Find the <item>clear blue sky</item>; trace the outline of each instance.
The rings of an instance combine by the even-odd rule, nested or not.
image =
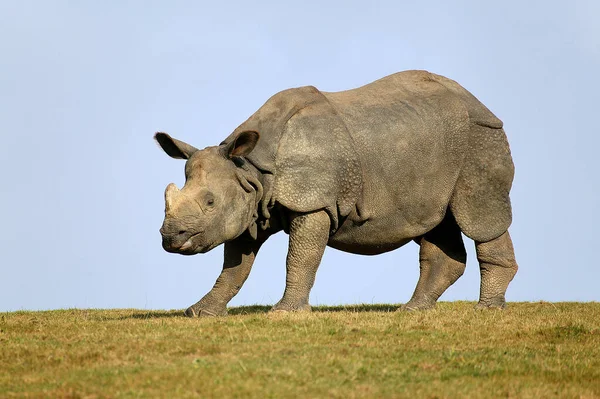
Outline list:
[[[511,230],[520,269],[507,294],[508,301],[600,301],[600,257],[595,254],[600,216],[599,174],[600,54],[600,3],[593,1],[508,1],[498,2],[466,1],[374,2],[366,8],[364,1],[243,2],[141,1],[6,1],[0,2],[0,207],[3,213],[0,234],[0,310],[70,308],[185,308],[207,293],[221,269],[222,246],[205,255],[186,257],[163,252],[158,230],[163,218],[163,190],[169,182],[183,183],[183,162],[169,159],[151,139],[155,131],[165,131],[200,148],[217,144],[275,93],[286,88],[310,84],[328,92],[352,88],[404,69],[426,69],[449,77],[464,85],[504,121],[517,169],[512,194],[514,220]],[[409,300],[418,278],[418,246],[414,242],[393,252],[370,258],[327,249],[311,297],[312,304],[401,303]],[[281,232],[264,246],[248,281],[231,305],[275,303],[283,293],[287,236]],[[469,257],[466,274],[445,293],[441,300],[478,299],[479,272],[471,240],[466,241]]]

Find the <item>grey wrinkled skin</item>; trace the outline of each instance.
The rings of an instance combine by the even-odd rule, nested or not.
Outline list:
[[[389,76],[357,89],[333,93],[322,92],[311,86],[285,90],[275,95],[219,145],[199,150],[164,133],[156,133],[155,139],[167,154],[174,158],[186,160],[186,183],[181,190],[171,183],[165,191],[165,218],[161,230],[164,250],[187,255],[206,252],[225,242],[223,270],[211,291],[184,312],[189,316],[225,315],[227,303],[236,295],[247,278],[259,249],[270,236],[282,230],[289,234],[286,286],[282,299],[273,307],[273,311],[310,311],[308,299],[326,245],[351,253],[373,255],[393,250],[413,240],[420,245],[420,277],[412,298],[401,309],[412,310],[433,308],[442,293],[464,273],[466,254],[461,233],[474,240],[481,273],[479,308],[504,308],[506,289],[518,269],[508,231],[512,218],[509,194],[513,179],[514,167],[502,122],[472,95],[454,81],[425,71],[406,71]]]

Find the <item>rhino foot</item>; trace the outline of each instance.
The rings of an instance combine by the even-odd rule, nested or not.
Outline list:
[[[206,308],[194,305],[188,308],[184,313],[186,317],[202,317],[227,316],[227,308],[221,309],[214,309]]]
[[[292,304],[282,303],[278,303],[272,307],[270,311],[271,312],[283,313],[292,312],[310,312],[312,307],[308,304]]]
[[[409,302],[399,307],[397,311],[403,312],[418,311],[433,309],[436,307],[436,302],[428,303],[430,302],[415,302],[409,301]]]
[[[491,298],[485,299],[480,299],[477,305],[476,304],[476,309],[504,309],[506,308],[506,304],[505,300],[504,295],[495,297]]]

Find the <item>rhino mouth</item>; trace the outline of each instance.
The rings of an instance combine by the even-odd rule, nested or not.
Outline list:
[[[184,255],[191,255],[199,253],[205,253],[209,251],[218,245],[213,243],[207,243],[203,245],[197,242],[203,233],[201,232],[195,234],[188,238],[188,240],[184,242],[181,247],[179,247],[176,251]]]
[[[197,234],[192,235],[188,240],[183,243],[179,249],[179,250],[184,252],[189,250],[195,247],[194,239],[200,235],[200,233],[195,233]]]

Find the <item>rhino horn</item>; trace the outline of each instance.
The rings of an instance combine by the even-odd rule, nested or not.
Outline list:
[[[174,183],[170,183],[167,187],[165,191],[165,204],[166,206],[164,211],[169,212],[173,209],[175,201],[176,196],[180,193],[180,191]]]

